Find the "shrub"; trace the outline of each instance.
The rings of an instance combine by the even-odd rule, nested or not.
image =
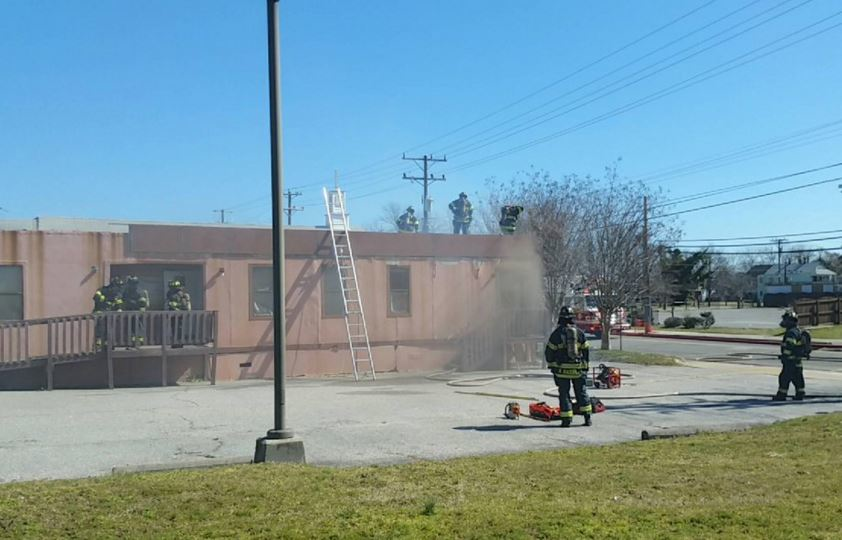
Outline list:
[[[704,320],[700,317],[694,316],[689,316],[684,318],[682,326],[687,329],[691,329],[704,324]]]
[[[676,328],[683,325],[684,319],[677,317],[667,317],[663,323],[663,327],[668,328]]]

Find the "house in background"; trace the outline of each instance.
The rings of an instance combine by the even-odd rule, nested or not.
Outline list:
[[[0,223],[0,320],[32,320],[90,314],[94,292],[113,276],[137,275],[150,297],[150,311],[163,309],[167,281],[176,276],[184,277],[195,310],[205,310],[214,317],[215,377],[224,380],[273,377],[271,229],[258,227],[128,223],[42,219],[37,222]],[[501,368],[506,335],[542,335],[551,319],[543,310],[540,265],[528,237],[512,236],[374,233],[353,231],[351,237],[376,371],[428,371],[451,366],[466,369]],[[350,373],[352,369],[344,320],[344,307],[329,231],[315,228],[291,228],[286,231],[287,376]],[[207,356],[193,358],[181,351],[162,367],[154,352],[117,361],[112,368],[116,386],[161,384],[161,370],[168,384],[186,377],[208,377]],[[106,367],[100,358],[55,366],[55,388],[102,386]],[[44,369],[5,369],[0,364],[0,388],[42,387]],[[26,344],[30,355],[46,354],[45,337],[31,331]],[[11,332],[0,355],[0,363],[14,356]]]
[[[771,265],[761,274],[757,278],[757,293],[758,301],[765,307],[782,307],[791,306],[797,298],[817,298],[836,295],[840,290],[837,273],[827,268],[819,260],[811,261],[806,255],[786,261],[785,265]]]

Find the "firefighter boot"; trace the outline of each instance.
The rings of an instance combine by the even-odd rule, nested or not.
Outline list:
[[[591,414],[584,414],[584,426],[588,427],[592,426]]]
[[[561,423],[561,427],[564,428],[568,428],[571,426],[572,420],[573,419],[567,418],[562,418]]]
[[[779,391],[779,392],[775,394],[772,398],[772,401],[786,401],[787,395],[786,393],[783,393]]]
[[[794,400],[799,401],[803,401],[805,397],[805,393],[803,389],[799,391],[797,390],[795,395]]]

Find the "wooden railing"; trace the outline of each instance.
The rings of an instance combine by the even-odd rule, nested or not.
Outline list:
[[[145,349],[151,347],[161,347],[163,381],[166,385],[166,358],[172,349],[187,346],[207,346],[216,344],[217,328],[217,313],[213,311],[136,311],[132,312],[113,312],[0,322],[0,370],[5,369],[42,365],[46,367],[48,388],[52,388],[53,366],[57,364],[91,359],[101,354],[107,357],[109,387],[113,387],[113,357],[115,349]]]

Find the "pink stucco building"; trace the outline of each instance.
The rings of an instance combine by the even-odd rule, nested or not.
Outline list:
[[[271,230],[264,228],[131,224],[123,226],[50,227],[42,222],[35,227],[17,227],[0,231],[0,320],[37,319],[90,313],[93,293],[113,275],[138,275],[151,300],[150,310],[162,309],[166,281],[177,275],[185,278],[195,309],[216,312],[216,378],[222,380],[272,377],[271,274]],[[541,335],[547,318],[525,321],[521,313],[541,311],[540,270],[528,237],[351,232],[376,371],[431,371],[449,366],[471,369],[502,366],[502,339],[517,325],[517,334]],[[286,233],[287,376],[350,373],[351,367],[342,304],[329,233],[323,229],[290,229]],[[102,367],[95,361],[62,366],[56,377],[56,387],[99,385]],[[118,384],[152,384],[148,371],[160,370],[151,358],[139,358],[116,365]],[[184,356],[171,363],[165,377],[170,383],[186,376],[207,376],[201,360]],[[36,386],[42,376],[36,369],[0,370],[0,386]],[[33,350],[41,347],[35,334],[28,339]]]

